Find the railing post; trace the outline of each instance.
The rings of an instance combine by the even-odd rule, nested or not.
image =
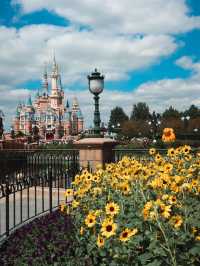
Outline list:
[[[51,214],[52,211],[52,172],[50,169],[49,174],[49,208]]]
[[[9,182],[10,181],[6,180],[6,192],[5,190],[6,194],[6,207],[5,205],[6,209],[6,236],[9,236],[9,193],[10,195],[9,188]]]

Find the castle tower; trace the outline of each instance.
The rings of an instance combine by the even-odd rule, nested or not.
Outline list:
[[[74,97],[72,107],[72,131],[74,135],[75,135],[83,131],[83,122],[84,124],[83,118],[79,105],[78,101],[76,97]]]
[[[64,114],[64,136],[66,137],[70,135],[71,135],[71,126],[72,128],[71,113],[70,108],[68,100],[67,99],[66,108]]]
[[[53,65],[51,77],[51,92],[50,99],[51,97],[50,103],[51,101],[51,107],[55,109],[57,109],[62,105],[62,101],[61,84],[61,80],[60,75],[58,71],[58,66],[55,59],[55,57],[54,55],[53,61]]]
[[[79,109],[78,113],[77,111],[78,125],[78,133],[81,133],[83,131],[83,127],[84,123],[83,116],[81,110]]]
[[[18,104],[17,109],[16,107],[16,112],[15,117],[13,121],[13,127],[14,131],[16,134],[19,133],[20,129],[20,116],[21,108],[22,108],[21,104]]]
[[[44,70],[42,81],[43,96],[44,95],[48,95],[48,80],[47,69],[46,64]]]
[[[31,134],[32,132],[33,114],[33,108],[32,103],[31,96],[29,96],[27,101],[25,115],[25,133],[27,134]]]

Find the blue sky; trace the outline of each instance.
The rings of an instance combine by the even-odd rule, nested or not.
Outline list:
[[[87,89],[87,74],[92,71],[94,67],[98,67],[106,76],[105,89],[101,104],[103,120],[107,120],[110,109],[118,104],[124,107],[126,112],[130,113],[133,104],[137,101],[146,101],[152,110],[161,111],[170,105],[174,105],[177,109],[184,109],[191,103],[199,105],[200,93],[198,84],[200,73],[199,63],[200,59],[200,1],[196,0],[157,0],[143,0],[139,1],[131,0],[119,1],[94,0],[93,4],[88,0],[79,1],[57,0],[0,0],[0,39],[1,43],[0,70],[0,107],[7,116],[10,123],[17,101],[25,99],[29,93],[34,94],[40,87],[44,61],[48,61],[48,70],[51,71],[52,51],[55,50],[56,58],[60,67],[67,98],[79,97],[80,104],[89,123],[90,117],[88,113],[93,109],[88,109],[88,104],[92,101]]]

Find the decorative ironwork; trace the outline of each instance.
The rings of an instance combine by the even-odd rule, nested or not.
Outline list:
[[[0,241],[6,237],[17,227],[27,221],[39,215],[48,211],[52,212],[52,210],[60,205],[61,201],[65,201],[64,193],[65,189],[71,186],[71,183],[74,177],[79,171],[79,154],[78,150],[57,150],[52,150],[0,150],[0,201],[1,208],[0,211]]]

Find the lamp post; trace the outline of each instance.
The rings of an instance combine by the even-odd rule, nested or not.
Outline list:
[[[94,127],[93,131],[94,137],[101,137],[100,127],[101,119],[100,121],[99,103],[99,94],[103,91],[104,87],[104,76],[102,75],[95,69],[95,71],[89,75],[88,76],[89,90],[94,96],[94,103],[95,107],[94,116]]]
[[[4,130],[3,124],[3,120],[4,116],[3,112],[0,110],[0,139],[2,139]]]
[[[121,130],[121,124],[119,123],[118,123],[111,125],[112,130],[111,128],[111,130],[114,134],[115,132],[115,136],[117,136],[117,134],[119,134]]]
[[[182,120],[184,124],[184,129],[185,141],[186,143],[186,132],[188,127],[189,119],[190,121],[190,116],[189,115],[187,116],[182,116],[181,119]]]
[[[161,124],[160,118],[160,114],[156,114],[155,111],[150,116],[149,118],[151,119],[148,121],[148,125],[150,126],[150,130],[153,134],[153,138],[155,141],[158,131],[158,129]]]

